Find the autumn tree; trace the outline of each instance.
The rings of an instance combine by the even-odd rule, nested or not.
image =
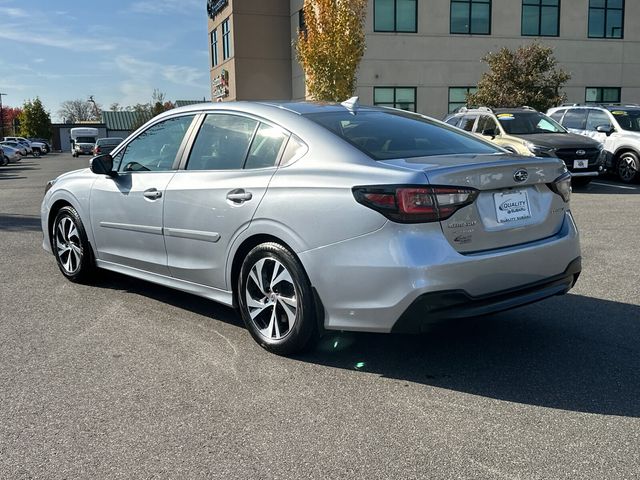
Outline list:
[[[544,111],[565,101],[567,96],[560,90],[570,78],[570,74],[557,67],[557,62],[550,47],[546,47],[537,42],[519,47],[515,52],[504,47],[495,53],[490,53],[481,60],[489,65],[489,70],[482,76],[476,92],[467,96],[468,105],[494,107],[516,107],[526,105],[530,106],[540,111]]]
[[[2,117],[5,135],[10,136],[17,136],[18,134],[19,115],[22,113],[22,109],[19,107],[7,107],[3,107]]]
[[[23,104],[22,111],[18,118],[20,125],[20,136],[42,138],[47,139],[51,138],[51,121],[49,113],[45,109],[40,99],[36,97],[34,101],[28,100]]]
[[[296,45],[297,56],[306,76],[306,84],[308,92],[313,99],[321,101],[343,101],[352,96],[355,90],[357,70],[365,49],[364,23],[366,12],[367,0],[305,0],[303,8],[304,27],[299,30]]]
[[[148,120],[161,113],[175,108],[175,105],[171,102],[166,100],[165,94],[158,89],[154,89],[152,94],[151,99],[148,103],[139,103],[133,106],[127,108],[127,110],[133,111],[136,115],[136,119],[132,127],[133,131],[138,128],[148,121]]]
[[[64,118],[67,123],[74,123],[90,121],[101,121],[100,114],[101,110],[98,104],[86,100],[78,99],[73,100],[69,100],[62,103],[57,116]]]

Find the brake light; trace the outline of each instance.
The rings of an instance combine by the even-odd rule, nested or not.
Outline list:
[[[94,151],[96,155],[99,154],[100,154],[100,147],[96,147],[95,146]]]
[[[546,185],[555,193],[558,194],[562,198],[565,203],[569,202],[572,191],[571,182],[571,175],[569,172],[565,172],[565,173],[552,182]]]
[[[472,188],[462,187],[394,185],[386,186],[360,186],[352,188],[356,201],[368,207],[381,213],[389,219],[399,223],[422,223],[440,221],[448,218],[461,208],[474,202],[479,192]]]

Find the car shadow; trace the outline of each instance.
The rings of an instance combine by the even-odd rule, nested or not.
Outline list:
[[[134,278],[114,272],[103,270],[98,270],[97,276],[92,283],[99,288],[107,288],[141,295],[205,317],[214,318],[223,322],[244,328],[243,321],[237,312],[232,308],[198,296]]]
[[[350,332],[327,332],[311,352],[294,356],[297,361],[377,375],[383,377],[517,403],[588,413],[634,417],[640,417],[640,306],[570,294],[499,314],[439,324],[423,335],[377,334]],[[233,309],[196,296],[110,272],[102,272],[96,286],[126,291],[145,296],[197,314],[244,328],[243,322],[238,313]]]
[[[582,187],[573,187],[573,192],[577,194],[583,194],[581,193],[592,194],[609,195],[613,194],[620,195],[636,195],[640,194],[640,184],[628,184],[610,179],[604,178],[595,179],[587,185]]]
[[[28,163],[21,162],[19,163],[15,163],[0,167],[0,180],[9,180],[25,178],[17,175],[20,172],[28,171],[33,170],[39,170],[39,167],[32,166]]]
[[[565,295],[526,307],[486,317],[443,323],[421,336],[343,333],[337,332],[326,335],[314,352],[297,357],[301,361],[345,369],[357,370],[403,381],[423,384],[511,402],[589,413],[635,417],[640,416],[640,306],[614,302],[576,295]]]
[[[0,213],[0,231],[41,231],[41,220],[40,216],[19,215],[4,213]]]

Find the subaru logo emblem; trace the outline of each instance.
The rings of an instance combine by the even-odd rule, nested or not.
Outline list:
[[[520,183],[526,181],[528,177],[528,173],[526,169],[519,169],[514,173],[513,177],[515,181]]]
[[[586,153],[586,151],[584,150],[577,150],[576,153],[576,155],[580,156],[584,156]]]

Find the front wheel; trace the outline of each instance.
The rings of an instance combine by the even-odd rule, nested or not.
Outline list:
[[[76,210],[70,206],[65,206],[59,210],[54,220],[52,234],[52,248],[59,268],[65,277],[74,282],[83,282],[87,280],[95,268],[95,264],[92,251],[82,222]]]
[[[640,178],[640,161],[638,155],[634,152],[628,151],[621,154],[617,164],[616,172],[620,180],[626,183],[630,183],[638,181]]]
[[[317,337],[318,332],[314,298],[309,280],[299,260],[288,250],[278,243],[268,242],[259,245],[252,249],[244,259],[238,281],[238,302],[244,322],[255,341],[267,350],[280,355],[286,355],[301,351],[310,346]]]

